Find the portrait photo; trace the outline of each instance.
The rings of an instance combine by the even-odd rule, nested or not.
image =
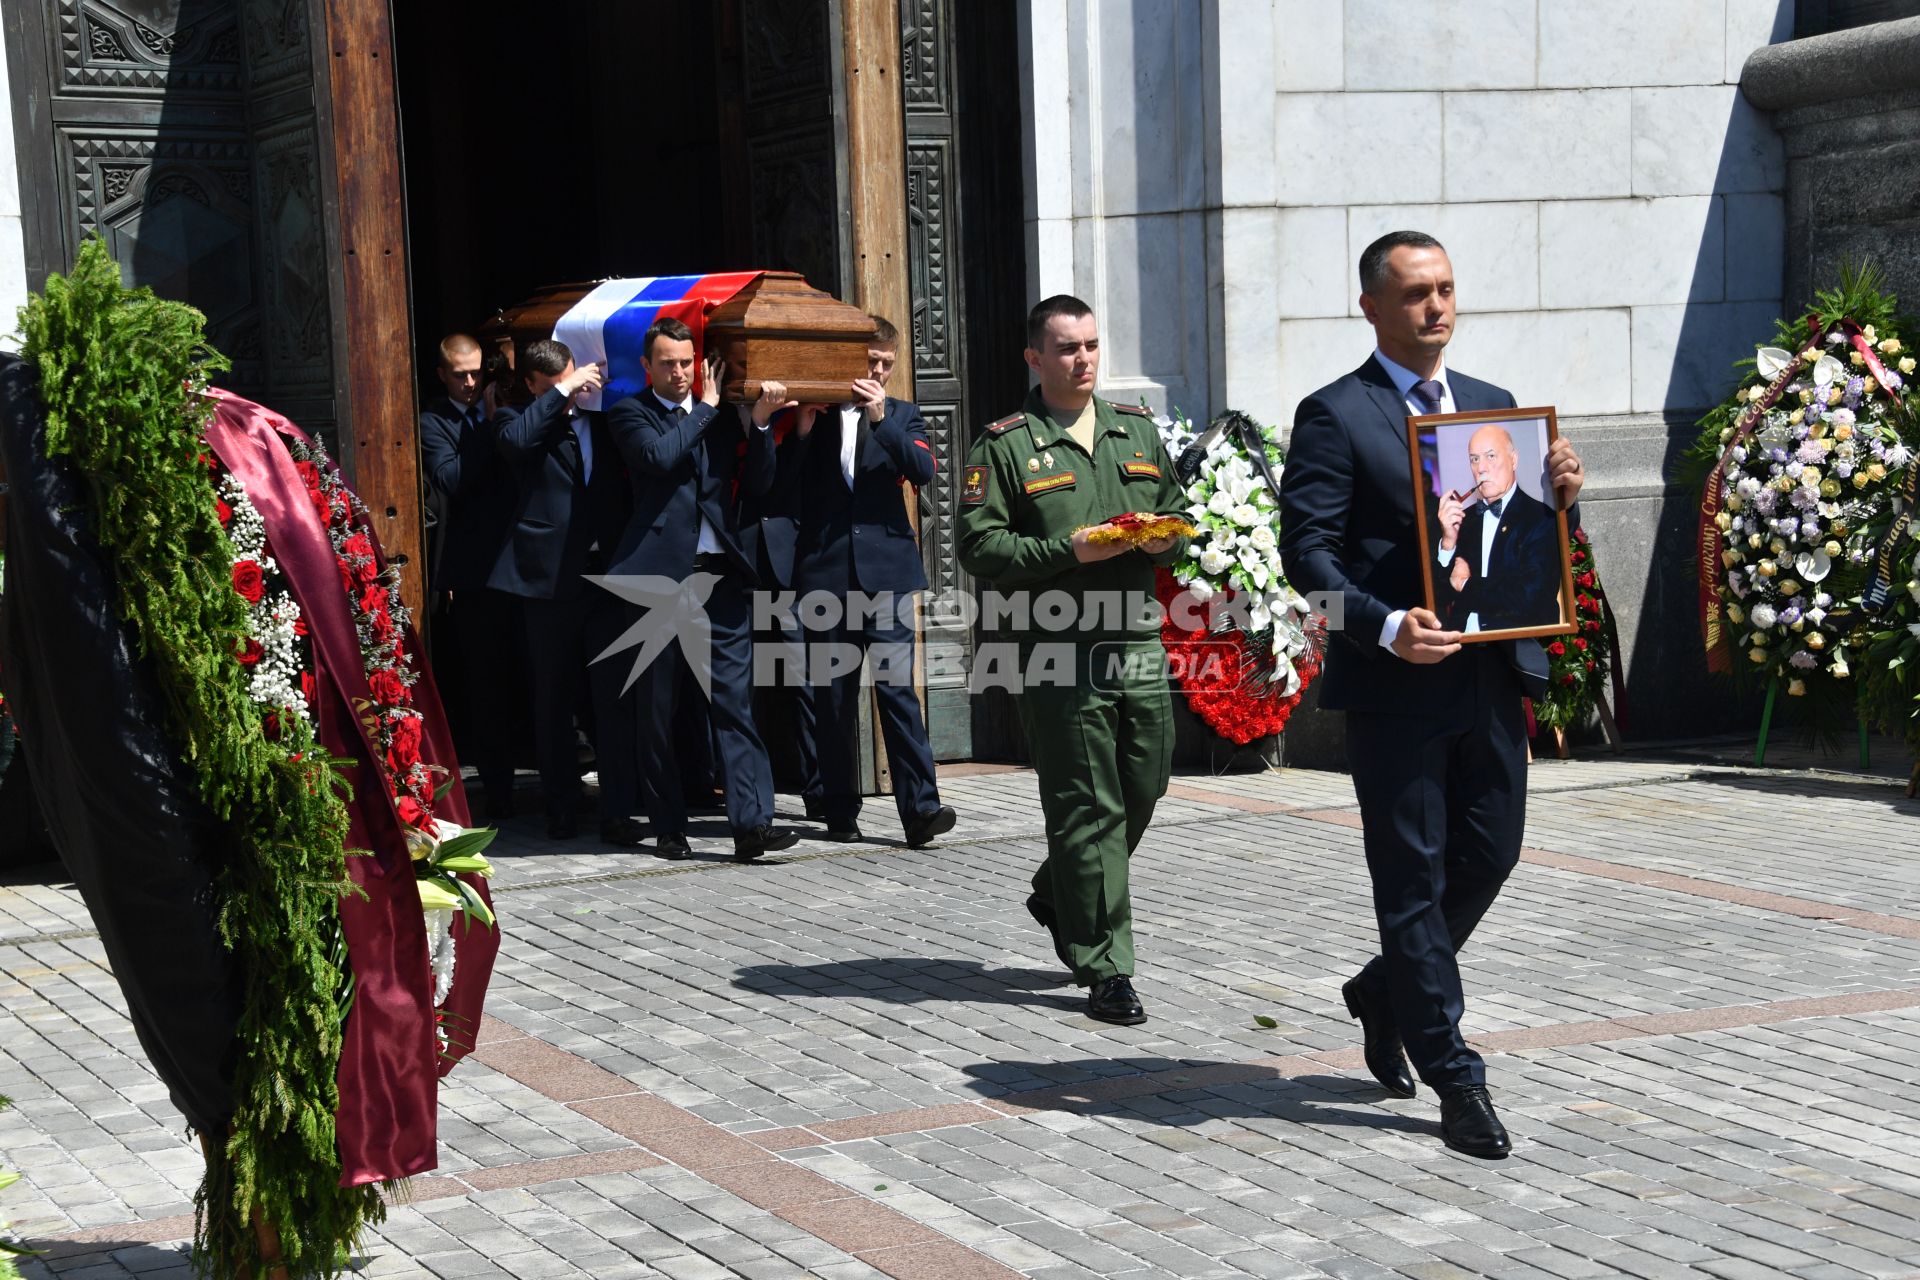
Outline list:
[[[1558,430],[1552,407],[1409,417],[1409,442],[1426,603],[1445,629],[1463,632],[1463,642],[1572,632],[1572,572],[1566,519],[1549,480],[1546,457]]]

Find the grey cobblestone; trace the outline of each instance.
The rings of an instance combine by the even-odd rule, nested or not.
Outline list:
[[[541,841],[523,819],[495,847],[505,937],[490,1012],[737,1133],[1161,1072],[1170,1092],[953,1128],[797,1148],[780,1157],[1033,1277],[1378,1276],[1904,1276],[1920,1269],[1920,1010],[1905,1008],[1495,1054],[1489,1073],[1520,1150],[1500,1165],[1468,1163],[1439,1147],[1431,1096],[1391,1103],[1352,1070],[1183,1089],[1171,1077],[1192,1066],[1356,1047],[1337,989],[1371,947],[1359,832],[1301,814],[1354,804],[1346,777],[1292,772],[1179,779],[1134,867],[1146,1026],[1119,1030],[1086,1020],[1019,905],[1042,844],[1032,775],[1011,771],[942,784],[963,823],[942,847],[905,851],[883,802],[867,809],[877,848],[804,843],[797,854],[745,869],[722,858],[723,832],[697,828],[691,866]],[[1472,1034],[1920,987],[1920,939],[1524,863],[1465,957]],[[0,1209],[38,1238],[187,1212],[200,1160],[138,1050],[100,946],[70,886],[51,880],[0,886],[0,1089],[18,1100],[0,1119],[3,1161],[25,1172]],[[1911,919],[1920,914],[1919,807],[1878,779],[1754,772],[1710,761],[1626,758],[1536,765],[1527,842],[1553,852]],[[398,1206],[358,1259],[367,1276],[879,1276],[871,1265],[691,1173],[668,1167]],[[632,1145],[526,1085],[469,1062],[443,1087],[441,1169],[451,1173]],[[107,1245],[28,1266],[33,1276],[184,1275],[177,1246]],[[1779,839],[1783,807],[1821,831],[1817,844]],[[1206,796],[1290,806],[1289,813],[1247,813]]]

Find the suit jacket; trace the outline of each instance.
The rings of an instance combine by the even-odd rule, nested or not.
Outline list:
[[[621,460],[601,414],[585,413],[593,450],[591,477],[584,474],[582,454],[565,397],[554,387],[521,410],[502,408],[493,419],[496,453],[515,480],[515,496],[509,536],[492,569],[486,585],[518,596],[547,599],[571,599],[587,588],[580,575],[604,571],[628,518],[628,487]]]
[[[1475,705],[1477,672],[1468,649],[1432,666],[1409,663],[1378,643],[1388,614],[1422,604],[1421,547],[1417,532],[1404,403],[1386,371],[1371,356],[1360,368],[1313,393],[1299,405],[1281,482],[1281,552],[1289,581],[1300,592],[1337,594],[1344,609],[1340,628],[1330,638],[1321,683],[1321,705],[1333,709],[1460,717]],[[1515,407],[1509,392],[1449,369],[1448,379],[1457,410],[1474,411]],[[1547,661],[1537,641],[1501,642],[1518,679],[1513,692],[1543,690]]]
[[[771,431],[743,424],[735,406],[713,407],[697,401],[688,417],[678,419],[648,388],[615,404],[606,414],[612,439],[629,470],[632,489],[632,514],[615,550],[613,572],[685,579],[693,572],[702,517],[710,524],[734,569],[752,583],[759,583],[760,528],[757,520],[741,518],[741,502],[763,499],[774,482],[775,446]]]
[[[1470,614],[1478,613],[1480,630],[1550,625],[1560,620],[1559,594],[1560,580],[1559,527],[1550,506],[1517,488],[1498,524],[1490,554],[1486,556],[1486,572],[1482,574],[1485,503],[1476,503],[1465,513],[1453,562],[1466,561],[1471,576],[1458,593],[1451,588],[1452,565],[1435,567],[1436,596],[1442,619],[1448,626],[1463,627]]]
[[[512,471],[497,454],[497,425],[482,415],[478,425],[470,425],[465,411],[443,395],[430,402],[421,414],[419,426],[423,471],[440,510],[436,545],[430,564],[430,584],[434,590],[461,590],[485,587],[510,533],[517,493]]]
[[[868,424],[857,447],[852,486],[841,469],[842,421],[837,407],[821,414],[807,439],[791,438],[784,446],[797,454],[791,470],[797,490],[798,527],[794,554],[793,587],[801,593],[813,590],[912,593],[927,587],[923,558],[902,495],[902,483],[924,486],[932,481],[936,466],[920,411],[914,403],[888,398],[881,422]]]

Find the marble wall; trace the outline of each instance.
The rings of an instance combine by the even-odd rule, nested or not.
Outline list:
[[[0,47],[0,348],[15,349],[16,312],[26,301],[27,279],[21,205],[13,123],[13,104],[5,49]]]
[[[1782,303],[1785,159],[1773,126],[1741,98],[1737,82],[1748,54],[1791,33],[1792,0],[1424,0],[1022,0],[1030,293],[1078,292],[1102,313],[1106,394],[1204,414],[1230,406],[1284,424],[1309,392],[1362,362],[1374,344],[1357,304],[1356,257],[1369,240],[1393,228],[1427,229],[1450,247],[1462,311],[1450,364],[1511,388],[1522,403],[1553,403],[1589,458],[1588,512],[1622,624],[1643,732],[1667,736],[1719,719],[1726,709],[1703,697],[1690,625],[1683,496],[1665,485],[1664,465],[1700,410],[1726,393],[1730,363],[1769,332]]]

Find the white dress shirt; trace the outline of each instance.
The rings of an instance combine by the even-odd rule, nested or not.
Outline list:
[[[1502,515],[1496,515],[1491,504],[1479,502],[1481,517],[1481,544],[1479,574],[1482,578],[1487,577],[1492,546],[1501,520],[1510,508],[1518,489],[1517,481],[1507,489],[1500,502]],[[1456,549],[1442,548],[1437,551],[1438,564],[1443,570],[1450,567]],[[1463,628],[1465,633],[1475,633],[1482,629],[1477,611],[1469,614]]]
[[[854,475],[858,462],[856,455],[860,419],[865,410],[860,405],[842,405],[839,410],[841,422],[840,467],[849,489],[853,487]]]
[[[721,554],[724,549],[715,531],[703,514],[700,518],[696,555]],[[678,409],[686,416],[691,416],[696,401],[690,392],[683,400],[677,402],[666,399],[655,390],[649,388],[659,403],[669,411]],[[769,429],[768,424],[753,424],[747,407],[742,405],[740,411],[743,421],[764,432]]]
[[[1432,380],[1439,382],[1442,388],[1441,401],[1438,410],[1431,410],[1423,403],[1413,398],[1412,387],[1423,379],[1416,373],[1398,364],[1376,349],[1374,357],[1391,379],[1410,415],[1424,415],[1434,412],[1449,413],[1457,411],[1444,362],[1436,368]],[[1400,609],[1390,612],[1383,624],[1379,639],[1381,646],[1391,649],[1407,610]]]

